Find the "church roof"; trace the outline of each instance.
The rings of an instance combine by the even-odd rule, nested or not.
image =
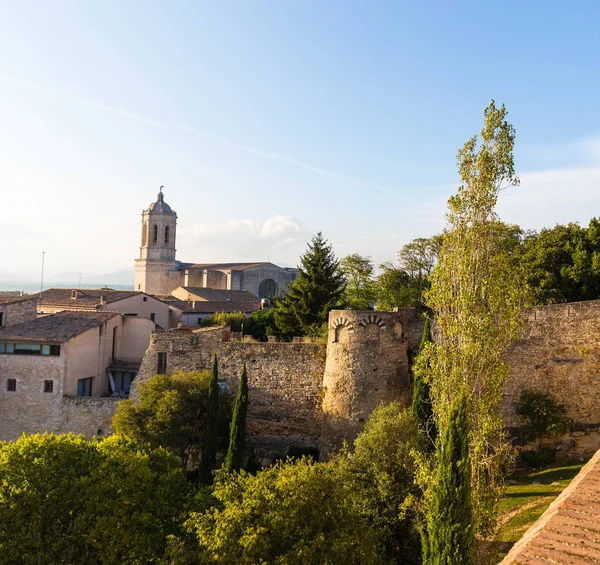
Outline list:
[[[176,213],[164,200],[162,189],[163,187],[161,186],[155,202],[151,203],[147,210],[150,213],[157,213],[171,215],[176,215]]]
[[[203,301],[199,300],[193,301],[187,301],[176,299],[169,299],[164,300],[170,307],[183,313],[213,314],[219,312],[224,312],[228,313],[235,312],[253,312],[260,309],[260,302],[257,298],[255,303],[247,301]]]
[[[55,314],[31,320],[12,326],[0,327],[0,341],[34,341],[63,342],[102,324],[119,314],[112,312],[85,312],[63,311]]]
[[[226,302],[230,301],[235,302],[242,302],[259,303],[259,299],[253,294],[244,290],[226,290],[198,287],[180,287],[191,295],[193,295],[195,300],[201,301],[218,302]]]
[[[187,268],[192,269],[226,270],[244,270],[264,266],[266,265],[277,266],[269,262],[250,262],[246,263],[210,263],[190,264],[186,265]]]

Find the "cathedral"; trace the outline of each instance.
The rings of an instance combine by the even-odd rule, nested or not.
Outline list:
[[[135,289],[154,295],[169,295],[179,287],[207,288],[222,290],[245,290],[260,298],[270,299],[282,293],[288,283],[296,278],[297,269],[280,267],[269,262],[223,263],[186,263],[176,260],[176,240],[177,214],[165,201],[161,187],[156,199],[142,214],[142,229],[140,253],[139,258],[135,260]]]

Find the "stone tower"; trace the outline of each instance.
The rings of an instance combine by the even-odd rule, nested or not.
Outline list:
[[[323,384],[321,454],[326,459],[341,447],[344,441],[352,442],[363,426],[370,413],[380,404],[398,401],[408,406],[411,394],[407,351],[409,347],[411,326],[415,314],[413,308],[403,308],[396,312],[364,311],[331,311],[329,315],[329,325],[326,361]]]
[[[182,273],[179,269],[180,263],[175,260],[176,254],[176,234],[177,214],[164,200],[161,186],[155,202],[142,212],[142,229],[140,255],[135,261],[135,290],[140,290],[152,294],[168,294],[175,288],[181,284]]]

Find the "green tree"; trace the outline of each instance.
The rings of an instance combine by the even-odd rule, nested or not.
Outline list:
[[[335,463],[314,463],[308,458],[278,463],[253,475],[244,472],[220,475],[215,482],[213,494],[218,503],[207,512],[193,514],[187,524],[198,540],[197,556],[195,562],[234,565],[248,565],[260,563],[295,565],[362,565],[384,563],[377,555],[375,544],[375,534],[349,504],[348,492]]]
[[[345,301],[348,308],[357,310],[370,309],[376,298],[374,272],[374,266],[372,260],[368,257],[364,257],[357,254],[353,254],[345,257],[341,260],[341,268],[346,278]]]
[[[181,371],[172,375],[155,375],[139,387],[139,401],[127,400],[120,402],[111,427],[119,434],[156,447],[164,447],[178,456],[185,473],[189,459],[197,459],[199,455],[208,401],[210,375],[208,371],[185,372]],[[228,416],[227,404],[220,412],[221,422],[221,430],[225,429]],[[225,441],[223,432],[221,432],[221,442]]]
[[[414,290],[418,300],[421,304],[423,292],[429,287],[429,278],[432,272],[438,257],[441,247],[442,236],[434,236],[429,238],[419,238],[415,239],[403,246],[398,255],[400,267],[409,275],[411,282],[411,286]]]
[[[211,316],[206,317],[202,322],[202,326],[206,327],[215,326],[230,326],[232,331],[237,332],[242,331],[242,328],[246,328],[248,323],[248,318],[244,312],[217,312]]]
[[[467,399],[464,395],[451,407],[448,424],[444,429],[442,438],[438,443],[438,461],[434,484],[427,503],[426,516],[426,533],[424,542],[423,559],[425,565],[475,565],[475,534],[471,490],[471,465],[469,459],[469,447],[468,443],[469,423],[467,412]]]
[[[247,377],[246,364],[244,363],[239,383],[230,429],[230,437],[229,446],[226,458],[225,467],[228,472],[240,469],[242,465],[245,446],[246,426],[246,419],[248,404],[248,382]]]
[[[449,226],[443,236],[440,254],[431,276],[431,288],[424,295],[434,314],[436,323],[436,341],[427,345],[417,361],[416,368],[431,385],[431,395],[436,424],[442,435],[449,425],[452,407],[463,394],[467,395],[471,432],[469,438],[470,459],[472,464],[473,498],[477,530],[486,536],[495,528],[496,504],[502,490],[505,461],[510,450],[504,438],[502,418],[497,410],[508,369],[502,357],[509,345],[520,336],[521,329],[522,285],[512,260],[506,249],[506,230],[497,218],[495,208],[499,192],[510,186],[518,185],[513,163],[514,129],[506,120],[506,108],[497,108],[493,101],[484,111],[484,125],[480,135],[470,139],[458,153],[458,165],[461,182],[456,194],[449,199],[447,218]]]
[[[415,373],[414,380],[412,402],[411,408],[413,418],[418,425],[421,431],[434,440],[437,434],[433,413],[429,382],[425,378],[425,371],[420,370]],[[426,317],[423,334],[419,349],[419,355],[425,350],[427,344],[431,342],[430,318]]]
[[[117,436],[90,442],[85,441],[80,435],[46,435],[21,436],[17,441],[0,443],[0,562],[7,565],[52,563],[131,564],[156,562],[165,553],[168,535],[177,535],[184,517],[188,488],[176,457],[161,449],[153,450]]]
[[[211,374],[208,387],[208,397],[207,406],[204,418],[204,426],[201,444],[201,457],[199,471],[199,479],[206,484],[212,483],[212,471],[216,462],[217,451],[219,446],[219,394],[220,390],[218,380],[218,364],[217,355],[214,354]]]
[[[343,299],[345,287],[345,278],[332,247],[319,232],[311,241],[306,252],[301,258],[298,276],[288,287],[288,292],[283,296],[275,300],[275,321],[278,328],[283,334],[290,336],[316,333],[327,321],[329,311],[339,306]]]
[[[267,341],[268,336],[272,335],[276,335],[277,331],[274,316],[275,312],[274,308],[267,308],[269,309],[258,310],[252,313],[252,315],[245,327],[245,333],[251,335],[256,339],[263,341]]]
[[[380,272],[376,279],[375,284],[376,297],[377,301],[376,306],[378,310],[386,311],[390,311],[397,307],[406,307],[413,306],[417,296],[411,284],[411,279],[408,273],[403,269],[390,262],[386,262],[379,265]]]
[[[415,524],[415,514],[404,510],[411,498],[416,495],[414,451],[421,452],[425,449],[424,439],[409,411],[396,402],[376,408],[367,421],[364,429],[357,437],[352,451],[343,452],[340,458],[340,478],[345,481],[348,491],[348,499],[352,504],[356,515],[364,518],[377,535],[377,545],[385,563],[406,565],[421,563],[421,543]]]
[[[519,260],[522,264],[525,277],[531,293],[533,304],[546,304],[597,299],[600,295],[600,220],[593,218],[586,229],[576,224],[558,225],[553,228],[527,234],[520,250]]]

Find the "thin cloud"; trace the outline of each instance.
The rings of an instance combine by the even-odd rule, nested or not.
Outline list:
[[[115,114],[124,118],[142,123],[175,131],[187,132],[205,138],[210,139],[221,144],[262,158],[280,161],[292,164],[319,175],[338,180],[354,185],[375,190],[407,203],[416,204],[415,200],[398,193],[388,187],[360,180],[356,178],[343,175],[315,166],[298,159],[265,151],[249,146],[231,140],[194,127],[180,124],[170,123],[152,119],[127,111],[100,103],[96,101],[58,90],[46,88],[31,82],[0,74],[0,79],[9,84],[19,87],[26,88],[70,100],[80,104]]]

